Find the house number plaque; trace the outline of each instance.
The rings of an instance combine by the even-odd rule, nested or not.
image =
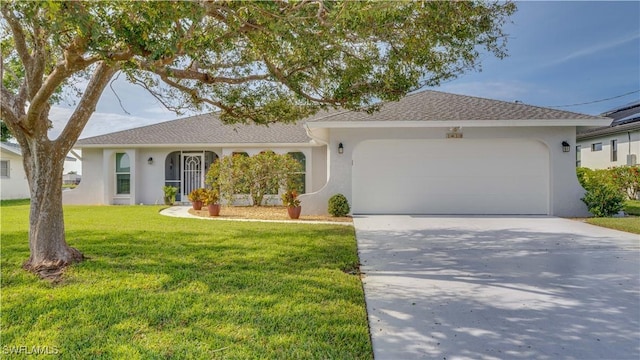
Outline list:
[[[460,127],[452,127],[454,128],[450,128],[448,132],[446,134],[446,138],[449,139],[453,138],[456,139],[463,138],[463,134]]]

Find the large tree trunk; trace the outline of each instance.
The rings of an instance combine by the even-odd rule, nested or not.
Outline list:
[[[83,260],[83,255],[77,250],[68,246],[65,240],[65,234],[62,201],[62,173],[66,154],[59,149],[55,149],[52,142],[46,141],[31,141],[28,149],[23,150],[25,168],[30,187],[31,194],[29,235],[30,257],[24,264],[23,268],[38,274],[44,278],[57,279],[67,265]]]

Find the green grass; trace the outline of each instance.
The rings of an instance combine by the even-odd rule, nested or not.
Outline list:
[[[590,218],[585,221],[591,224],[614,229],[637,234],[640,234],[640,217],[632,216],[621,218]]]
[[[624,212],[630,215],[640,216],[640,200],[627,200],[624,206]]]
[[[30,199],[26,198],[28,199],[5,200],[0,200],[0,206],[12,206],[25,205],[29,205],[30,203]]]
[[[28,204],[2,202],[1,212],[2,278],[0,351],[4,354],[19,346],[47,348],[65,359],[99,358],[262,359],[372,359],[362,284],[359,277],[343,272],[356,267],[358,261],[353,228],[347,226],[250,223],[169,218],[158,214],[159,206],[65,206],[67,242],[82,251],[89,259],[68,269],[61,284],[53,284],[39,279],[19,267],[28,256],[27,231]]]

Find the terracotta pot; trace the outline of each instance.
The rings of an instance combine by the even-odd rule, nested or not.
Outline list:
[[[287,207],[289,217],[292,219],[298,219],[300,215],[301,211],[301,206],[296,206],[298,207]]]
[[[220,210],[220,204],[210,204],[206,207],[208,207],[208,211],[210,216],[219,216]]]
[[[192,204],[193,209],[196,210],[201,210],[203,205],[203,202],[201,201],[193,201]]]

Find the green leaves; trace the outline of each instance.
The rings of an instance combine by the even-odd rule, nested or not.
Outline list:
[[[87,61],[107,60],[122,67],[132,81],[142,85],[172,110],[206,107],[222,111],[221,117],[228,122],[252,122],[266,124],[278,121],[295,121],[325,107],[341,107],[358,110],[381,100],[396,100],[408,92],[425,85],[434,85],[477,67],[481,47],[500,58],[505,56],[505,35],[500,27],[515,10],[513,3],[457,2],[319,2],[8,2],[2,6],[15,15],[26,34],[27,44],[31,51],[46,50],[49,71],[60,61],[69,61],[68,50],[74,49]],[[15,82],[5,71],[2,82]],[[8,36],[3,39],[11,43],[12,32],[4,29]],[[3,54],[5,61],[17,58]]]
[[[298,176],[304,169],[299,161],[288,154],[276,154],[272,151],[265,151],[250,157],[244,153],[220,158],[210,168],[206,177],[206,183],[214,189],[219,189],[221,194],[229,203],[233,203],[235,195],[249,195],[254,206],[262,206],[265,195],[276,195],[280,189],[297,189],[301,184],[297,184]]]

